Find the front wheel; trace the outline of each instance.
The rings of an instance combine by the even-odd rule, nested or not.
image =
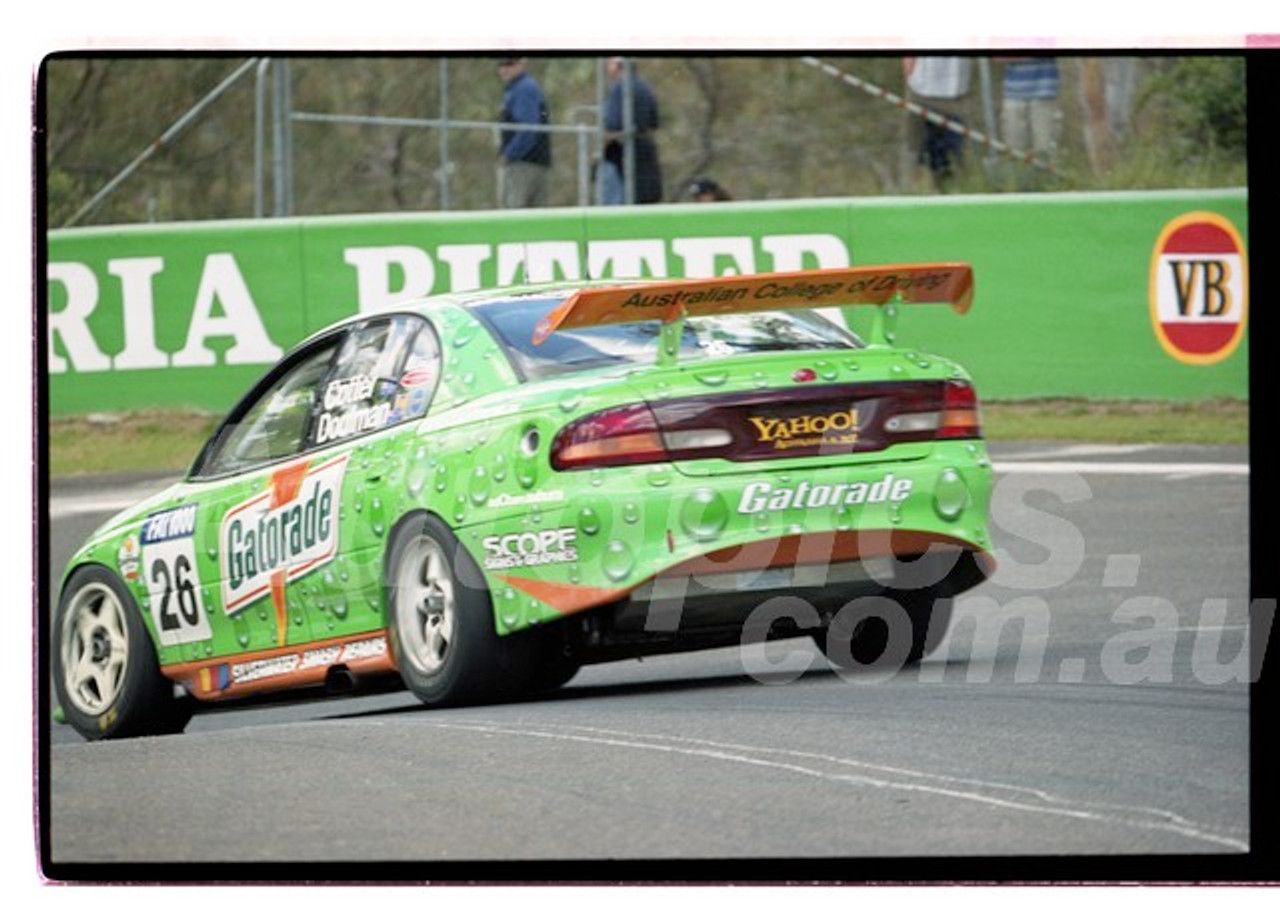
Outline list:
[[[53,669],[55,690],[68,724],[89,740],[181,732],[191,715],[189,701],[175,697],[173,684],[160,674],[155,651],[134,598],[121,579],[102,566],[89,566],[75,573],[64,588],[55,617],[53,641]]]
[[[428,705],[445,705],[489,699],[518,685],[522,671],[512,654],[512,645],[496,636],[491,599],[478,565],[443,522],[433,516],[419,512],[409,517],[398,529],[388,550],[386,572],[389,633],[393,654],[406,687]]]

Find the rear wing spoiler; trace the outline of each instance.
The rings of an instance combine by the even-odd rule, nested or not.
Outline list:
[[[797,308],[827,308],[854,305],[884,305],[890,302],[948,304],[959,313],[966,313],[972,302],[974,285],[971,265],[965,263],[928,263],[924,264],[878,265],[847,268],[662,281],[576,290],[536,325],[532,343],[541,345],[554,331],[656,319],[671,324],[685,317]]]

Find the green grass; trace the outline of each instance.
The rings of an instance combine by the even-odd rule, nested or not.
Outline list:
[[[982,409],[985,437],[993,441],[1062,441],[1108,443],[1143,443],[1244,444],[1249,442],[1249,407],[1245,400],[1217,399],[1189,402],[1115,401],[1100,402],[1069,398],[1005,402],[984,402]]]
[[[1151,443],[1242,444],[1248,442],[1248,403],[1237,400],[1211,400],[1192,402],[1093,402],[1081,399],[1051,399],[1008,402],[983,402],[984,435],[990,441],[1058,441],[1112,443]],[[164,411],[52,418],[48,438],[50,477],[133,471],[185,471],[221,416],[195,411]]]
[[[220,415],[189,411],[165,411],[50,418],[48,439],[49,470],[52,477],[131,471],[185,471],[220,419]]]

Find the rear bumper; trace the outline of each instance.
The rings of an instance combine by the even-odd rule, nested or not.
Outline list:
[[[849,600],[849,593],[941,585],[949,573],[940,566],[966,558],[973,566],[947,587],[955,594],[981,581],[993,566],[986,532],[992,473],[981,441],[936,442],[928,455],[913,459],[690,477],[665,464],[594,471],[585,490],[549,488],[560,497],[556,506],[512,515],[461,538],[483,569],[494,602],[497,630],[508,633],[613,604],[644,607],[681,592],[685,605],[716,608],[788,592],[821,600],[833,595]],[[515,555],[493,556],[495,549]]]
[[[873,600],[923,604],[931,609],[983,581],[993,565],[989,553],[938,545],[930,552],[911,560],[878,559],[782,566],[751,572],[719,572],[697,575],[663,575],[637,588],[617,603],[588,611],[564,621],[566,643],[581,662],[599,662],[639,656],[736,645],[756,640],[819,635],[846,606],[859,600],[870,606]]]

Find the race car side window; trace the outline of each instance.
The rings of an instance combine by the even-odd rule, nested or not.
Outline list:
[[[236,473],[291,457],[303,450],[310,423],[310,416],[323,389],[325,379],[332,367],[339,345],[335,336],[299,357],[289,361],[263,381],[230,416],[201,455],[193,469],[195,476],[212,477]]]
[[[434,331],[419,317],[400,315],[367,321],[354,329],[342,346],[320,392],[315,399],[306,448],[315,449],[359,437],[423,415],[439,376],[439,346]]]
[[[396,400],[396,408],[399,416],[406,420],[424,416],[437,387],[441,374],[441,352],[438,338],[434,329],[424,322],[415,336],[401,372]]]

